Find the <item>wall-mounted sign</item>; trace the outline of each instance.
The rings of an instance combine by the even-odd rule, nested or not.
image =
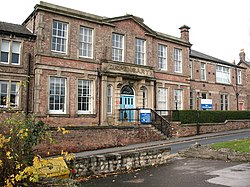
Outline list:
[[[201,109],[204,110],[211,110],[213,108],[212,103],[212,99],[201,99]]]

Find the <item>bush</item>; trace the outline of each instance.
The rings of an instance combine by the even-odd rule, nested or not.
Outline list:
[[[173,111],[172,120],[173,121],[179,121],[183,124],[198,123],[196,122],[203,123],[222,123],[226,121],[227,120],[237,120],[250,119],[250,111],[224,111],[204,110],[181,110],[179,111]]]
[[[0,174],[0,186],[9,186],[26,185],[30,182],[34,182],[38,180],[38,176],[37,176],[30,172],[27,168],[33,164],[34,154],[33,156],[32,147],[38,143],[46,137],[46,131],[48,127],[41,121],[35,122],[35,119],[32,117],[26,117],[24,113],[17,113],[12,114],[0,123]]]

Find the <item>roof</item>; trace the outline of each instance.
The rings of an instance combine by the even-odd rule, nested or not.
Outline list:
[[[190,55],[190,57],[196,58],[209,61],[214,62],[220,64],[231,66],[239,68],[243,68],[242,67],[232,63],[228,62],[225,61],[211,56],[197,51],[195,50],[191,50]]]
[[[33,37],[35,38],[36,36],[30,32],[27,28],[21,25],[11,23],[3,22],[0,21],[0,33],[8,34],[12,34],[14,35],[28,38]]]
[[[110,26],[115,27],[115,22],[131,19],[134,21],[144,29],[146,35],[150,35],[159,39],[160,39],[180,44],[191,48],[191,44],[189,42],[177,37],[172,36],[158,32],[155,31],[149,27],[145,24],[143,19],[139,17],[133,15],[127,14],[123,16],[109,18],[92,14],[69,8],[41,1],[40,0],[40,4],[37,4],[34,8],[34,10],[23,23],[24,26],[36,13],[36,12],[40,10],[54,13],[59,14],[65,16],[72,17],[100,24],[102,24]]]

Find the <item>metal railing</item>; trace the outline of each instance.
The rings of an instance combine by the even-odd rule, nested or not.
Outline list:
[[[128,122],[136,124],[150,124],[152,125],[161,132],[168,137],[172,136],[171,135],[170,127],[171,128],[169,121],[170,120],[172,119],[172,111],[168,110],[157,110],[140,108],[136,108],[134,109],[119,109],[119,121],[122,123]],[[141,111],[141,110],[145,110],[150,111],[150,114],[147,115],[150,115],[145,117],[147,117],[146,120],[142,119],[145,116],[142,116]]]

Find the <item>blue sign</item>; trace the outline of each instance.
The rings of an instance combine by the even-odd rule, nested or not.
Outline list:
[[[151,111],[150,110],[146,110],[142,109],[141,111],[140,109],[140,123],[143,124],[150,124],[151,122]]]
[[[201,109],[204,110],[208,110],[209,108],[209,110],[213,108],[212,103],[212,99],[201,99]]]

